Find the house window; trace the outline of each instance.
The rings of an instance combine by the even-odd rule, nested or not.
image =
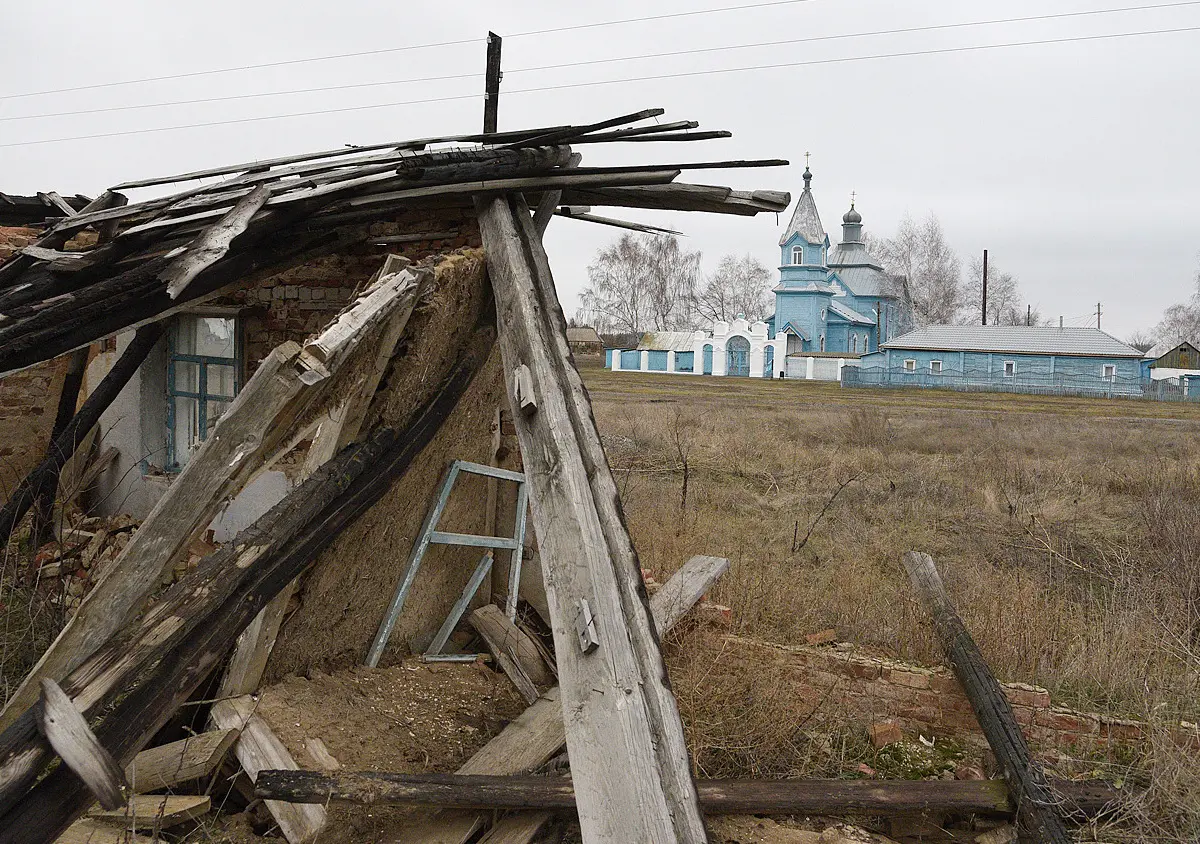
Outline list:
[[[941,374],[943,366],[941,360],[930,360],[930,372],[933,374]]]
[[[825,351],[825,339],[824,335],[820,335],[819,342],[820,351],[823,352]]]
[[[916,359],[906,359],[904,362],[904,371],[912,373],[916,370]]]
[[[858,349],[858,335],[851,334],[851,353],[857,353]]]
[[[1015,376],[1015,361],[1005,361],[1003,365],[1003,372],[1005,377],[1011,377]]]
[[[799,265],[803,264],[803,250],[802,246],[794,246],[792,249],[792,265]]]
[[[1102,376],[1104,379],[1113,380],[1116,376],[1116,365],[1104,364],[1102,370]]]
[[[238,391],[241,371],[236,317],[219,315],[186,314],[177,318],[171,330],[167,379],[168,421],[168,467],[178,470],[185,465],[207,437]]]

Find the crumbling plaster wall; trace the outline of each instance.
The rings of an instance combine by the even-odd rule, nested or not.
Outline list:
[[[496,407],[506,403],[498,348],[493,346],[488,360],[430,444],[419,455],[402,478],[320,556],[301,587],[297,610],[286,620],[267,669],[267,683],[291,673],[305,674],[312,668],[329,671],[360,664],[380,624],[407,561],[407,557],[448,463],[455,459],[489,463]],[[481,250],[468,250],[437,266],[433,293],[412,316],[397,357],[367,423],[401,425],[430,398],[477,325],[494,320]],[[408,652],[422,650],[444,619],[482,553],[480,549],[431,545],[381,662],[387,666]],[[485,524],[486,480],[471,475],[456,484],[440,526],[452,532],[483,533]]]

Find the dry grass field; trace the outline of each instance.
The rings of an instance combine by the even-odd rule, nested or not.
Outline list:
[[[927,665],[941,662],[925,616],[915,601],[898,558],[909,548],[932,553],[965,620],[1000,679],[1045,685],[1060,705],[1169,723],[1200,712],[1200,407],[1151,402],[922,391],[844,390],[833,384],[612,373],[587,360],[580,362],[643,566],[662,580],[694,553],[728,556],[733,567],[712,597],[733,608],[734,632],[782,643],[802,643],[806,634],[833,626],[841,638],[883,654]],[[689,642],[687,656],[673,660],[673,676],[700,764],[709,775],[834,773],[858,753],[853,735],[824,736],[817,751],[787,720],[785,703],[770,700],[770,680],[747,671],[738,689],[687,691],[704,680],[703,643]],[[1151,802],[1137,809],[1135,838],[1195,841],[1200,834],[1200,763],[1165,740],[1143,759],[1119,760],[1152,783]],[[726,706],[707,705],[716,695]]]

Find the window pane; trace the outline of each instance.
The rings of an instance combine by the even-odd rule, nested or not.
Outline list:
[[[200,365],[195,363],[182,361],[174,361],[174,367],[175,377],[174,390],[178,391],[195,393],[199,393],[199,381]]]
[[[176,349],[178,353],[184,354],[231,358],[235,357],[235,323],[234,318],[186,315],[179,318],[176,339]]]
[[[235,393],[235,368],[231,366],[208,364],[206,370],[206,391],[209,396],[221,396],[232,398]]]
[[[200,441],[199,420],[199,405],[196,399],[184,397],[174,397],[174,428],[172,433],[175,463],[180,466],[185,465],[199,446]]]

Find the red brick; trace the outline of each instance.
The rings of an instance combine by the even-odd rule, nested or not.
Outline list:
[[[899,726],[893,721],[874,723],[870,726],[869,731],[872,743],[877,749],[903,740],[903,734]]]

